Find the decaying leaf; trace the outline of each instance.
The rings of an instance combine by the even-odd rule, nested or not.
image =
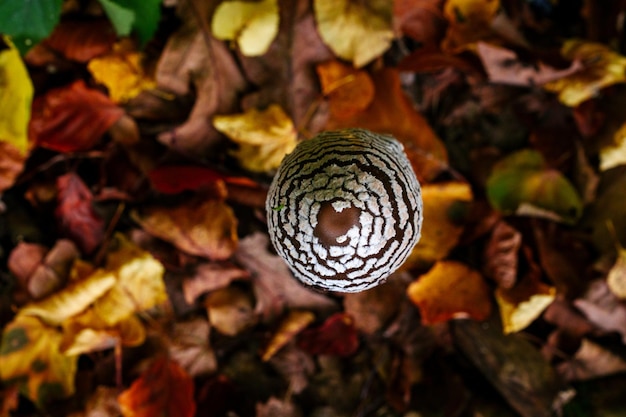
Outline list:
[[[39,406],[43,406],[51,400],[63,398],[73,394],[75,390],[74,379],[77,368],[77,356],[65,356],[60,351],[60,345],[62,334],[56,328],[45,325],[39,318],[20,313],[15,319],[4,328],[0,350],[0,380],[7,381],[16,381],[20,387],[20,392]]]
[[[214,13],[211,24],[213,35],[219,39],[236,41],[242,54],[248,56],[263,55],[268,49],[278,33],[279,23],[279,17],[278,0],[264,0],[256,2],[252,2],[233,0],[229,0],[220,3]]]
[[[494,38],[494,33],[491,27],[493,22],[497,15],[500,8],[500,0],[446,0],[444,8],[444,15],[448,23],[448,26],[445,38],[442,42],[442,50],[450,52],[459,52],[467,48],[471,48],[475,46],[475,42]]]
[[[349,356],[355,353],[359,347],[359,341],[357,331],[354,324],[354,319],[349,315],[345,313],[336,313],[326,319],[322,325],[315,328],[308,329],[301,333],[298,338],[298,347],[311,354],[316,355],[326,355]]]
[[[149,233],[171,243],[183,251],[193,255],[205,257],[214,260],[223,260],[231,256],[237,246],[236,219],[232,209],[222,201],[197,199],[174,207],[146,207],[140,211],[133,212],[133,218]]]
[[[490,202],[496,209],[506,213],[517,212],[517,214],[546,218],[567,223],[575,223],[580,217],[582,213],[582,200],[573,186],[559,171],[549,168],[539,152],[532,150],[523,150],[512,154],[498,162],[493,168],[491,175],[487,182],[487,194]]]
[[[501,221],[496,224],[493,230],[489,241],[486,247],[484,256],[485,262],[485,270],[488,276],[494,280],[500,288],[510,288],[514,286],[517,280],[519,251],[521,247],[522,239],[521,233],[505,222]]]
[[[210,324],[206,319],[199,318],[188,321],[175,323],[172,333],[172,343],[169,348],[170,356],[192,377],[203,376],[215,372],[218,367],[216,354],[209,344]]]
[[[61,152],[71,152],[88,150],[98,143],[106,131],[119,119],[123,116],[124,111],[113,103],[107,96],[96,90],[88,88],[83,81],[79,80],[67,86],[50,90],[44,95],[36,98],[33,103],[32,117],[30,121],[29,132],[29,137],[40,146]]]
[[[212,121],[216,129],[227,135],[230,139],[239,144],[240,148],[235,154],[241,165],[248,170],[256,172],[266,172],[278,168],[284,156],[292,151],[297,144],[297,133],[292,121],[285,113],[280,106],[272,105],[263,111],[252,109],[243,114],[215,116]]]
[[[433,45],[439,42],[443,36],[445,31],[445,21],[442,8],[443,0],[396,0],[393,2],[394,10],[394,17],[393,21],[395,32],[403,34],[424,45]]]
[[[254,301],[251,294],[246,291],[235,286],[231,286],[216,290],[207,295],[204,302],[211,325],[219,332],[226,335],[234,336],[253,326],[256,322],[257,318],[254,312]]]
[[[240,279],[247,279],[251,276],[248,272],[233,265],[226,265],[214,263],[203,263],[196,267],[193,275],[185,278],[183,282],[183,291],[185,300],[188,304],[192,304],[198,297],[204,293],[223,288],[230,284],[233,280]]]
[[[88,69],[97,81],[107,87],[111,100],[116,103],[123,103],[133,98],[143,91],[152,89],[156,87],[156,82],[146,74],[142,64],[143,55],[137,52],[119,50],[112,54],[91,59],[88,65]]]
[[[548,83],[543,86],[547,91],[558,93],[559,100],[565,105],[573,107],[580,105],[581,103],[598,95],[601,89],[619,83],[626,83],[626,57],[614,52],[607,45],[580,40],[567,40],[561,48],[561,55],[566,59],[573,61],[578,60],[582,62],[584,69],[566,77]]]
[[[288,343],[300,332],[315,320],[315,316],[312,312],[300,310],[292,310],[282,321],[272,336],[262,355],[262,361],[269,361],[278,351]]]
[[[422,189],[422,195],[424,206],[424,218],[429,220],[422,225],[422,236],[407,261],[408,264],[431,263],[444,258],[457,244],[463,230],[463,221],[469,204],[473,198],[471,188],[466,182],[449,182],[438,184],[423,184]]]
[[[340,119],[353,116],[359,112],[364,111],[370,104],[374,97],[375,91],[373,82],[367,72],[363,70],[359,70],[338,61],[330,61],[317,65],[316,69],[319,77],[324,96],[328,99],[331,115],[331,117]]]
[[[419,307],[423,324],[430,325],[456,318],[463,318],[470,317],[475,320],[485,320],[491,314],[492,306],[488,287],[481,274],[462,263],[454,261],[439,261],[425,274],[421,276],[409,286],[407,292],[411,301]]]
[[[183,417],[194,417],[196,409],[196,404],[194,400],[194,382],[176,362],[165,356],[154,359],[148,369],[137,379],[133,383],[130,388],[121,393],[118,398],[122,414],[126,417],[178,416]]]
[[[389,48],[394,35],[392,29],[392,2],[384,0],[367,0],[362,2],[351,0],[314,0],[315,15],[320,35],[326,44],[341,58],[353,62],[355,67],[362,67],[381,55]]]

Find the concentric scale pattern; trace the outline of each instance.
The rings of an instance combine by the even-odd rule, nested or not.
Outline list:
[[[352,129],[323,133],[299,144],[293,152],[285,157],[270,187],[266,204],[270,237],[277,252],[286,260],[295,276],[305,284],[333,291],[346,292],[359,292],[373,287],[381,283],[404,262],[419,238],[422,219],[422,202],[419,184],[400,143],[393,138],[360,129]]]

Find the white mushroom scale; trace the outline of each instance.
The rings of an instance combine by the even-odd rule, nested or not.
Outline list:
[[[276,251],[287,262],[295,277],[305,284],[322,289],[340,292],[358,292],[369,289],[381,283],[402,265],[419,239],[423,213],[420,186],[401,144],[391,136],[376,134],[360,128],[322,133],[312,139],[301,142],[292,153],[286,156],[278,170],[270,187],[266,203],[269,234]]]

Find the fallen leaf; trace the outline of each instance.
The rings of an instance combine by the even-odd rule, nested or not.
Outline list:
[[[570,359],[558,365],[556,370],[568,381],[581,381],[595,379],[618,373],[622,373],[626,371],[626,362],[623,358],[600,345],[586,338],[585,338],[575,355]]]
[[[443,144],[421,114],[416,111],[413,104],[404,93],[400,80],[399,72],[391,68],[385,68],[371,74],[376,94],[372,102],[364,111],[356,113],[353,117],[345,118],[329,118],[326,128],[328,130],[334,130],[358,126],[379,133],[390,134],[402,143],[417,176],[420,181],[432,179],[447,168],[447,153]]]
[[[579,105],[585,101],[597,96],[603,88],[619,83],[626,83],[626,57],[614,52],[607,45],[581,40],[567,40],[561,48],[561,55],[566,59],[573,61],[577,60],[583,63],[583,70],[563,78],[544,84],[543,88],[548,91],[557,93],[560,101],[567,106],[574,107]]]
[[[4,191],[12,187],[23,169],[27,158],[20,150],[10,143],[6,142],[0,141],[0,192]]]
[[[196,267],[193,275],[185,278],[183,282],[183,291],[185,300],[188,304],[192,304],[201,295],[208,292],[226,287],[234,280],[241,279],[250,279],[250,273],[233,265],[212,263],[202,263]]]
[[[353,62],[355,67],[362,67],[381,55],[390,47],[393,38],[392,21],[392,2],[381,0],[368,0],[361,2],[350,0],[314,0],[315,17],[319,32],[323,40],[333,51],[340,58]]]
[[[242,114],[214,116],[213,121],[214,127],[239,145],[239,150],[235,152],[235,156],[243,168],[256,172],[266,172],[277,168],[285,155],[293,151],[297,143],[297,133],[292,121],[285,113],[280,106],[273,105],[262,111],[252,109]]]
[[[93,252],[100,244],[104,237],[104,221],[95,211],[93,207],[93,195],[82,180],[77,174],[71,172],[57,178],[57,183],[58,193],[57,198],[58,204],[55,211],[55,215],[60,224],[61,230],[77,244],[84,253],[88,254]]]
[[[296,405],[289,401],[281,400],[271,396],[265,403],[260,403],[256,405],[256,417],[301,417],[302,413],[297,409]]]
[[[10,417],[12,411],[16,410],[19,404],[19,390],[15,387],[10,386],[0,390],[0,416],[5,417]]]
[[[303,350],[313,355],[333,355],[343,357],[349,356],[355,353],[359,347],[359,340],[357,331],[354,324],[354,319],[349,315],[345,313],[336,313],[326,319],[322,325],[315,328],[308,329],[304,331],[298,336],[297,345]]]
[[[367,72],[363,70],[359,70],[338,61],[330,61],[316,65],[316,70],[320,80],[322,92],[328,101],[332,118],[344,118],[351,117],[364,110],[369,106],[373,99],[375,94],[374,84]]]
[[[210,326],[209,322],[203,318],[197,318],[190,321],[180,322],[176,322],[173,327],[171,336],[172,342],[169,347],[170,356],[192,377],[204,376],[215,372],[218,368],[217,358],[215,353],[209,344]]]
[[[277,329],[276,329],[261,356],[263,361],[268,361],[282,348],[293,339],[299,333],[315,320],[315,315],[309,311],[297,310],[292,310],[281,322]]]
[[[626,249],[619,247],[617,253],[617,259],[607,275],[607,284],[614,295],[623,300],[626,299]]]
[[[613,143],[608,146],[603,147],[600,151],[600,170],[605,171],[621,165],[626,165],[626,122],[613,134]]]
[[[323,313],[336,310],[338,306],[331,298],[303,286],[294,278],[283,259],[268,252],[269,239],[267,235],[257,232],[242,239],[235,255],[236,261],[251,273],[251,280],[254,287],[256,302],[256,312],[267,322],[280,315],[285,308],[307,310]]]
[[[517,212],[518,215],[528,215],[534,217],[542,217],[571,224],[576,223],[582,214],[582,200],[567,178],[557,170],[549,168],[539,152],[527,149],[513,153],[496,163],[486,184],[488,199],[494,208],[505,213]]]
[[[52,400],[64,398],[71,395],[75,392],[74,378],[77,370],[77,357],[62,354],[59,348],[62,335],[56,328],[45,325],[39,318],[22,314],[18,314],[11,323],[4,327],[0,349],[0,380],[6,381],[15,381],[20,388],[21,394],[25,396],[41,407]]]
[[[448,23],[448,27],[446,33],[445,38],[442,42],[442,49],[446,52],[457,53],[469,48],[470,49],[474,47],[477,41],[484,41],[494,39],[495,35],[492,29],[492,25],[501,7],[500,0],[446,0],[444,7],[444,15]]]
[[[278,0],[264,0],[256,2],[249,2],[232,0],[219,3],[214,13],[211,24],[212,33],[217,39],[236,41],[242,54],[246,56],[256,56],[265,54],[278,33],[279,25],[279,19]]]
[[[442,8],[443,0],[395,0],[393,3],[393,24],[396,33],[400,33],[409,37],[423,45],[433,45],[438,44],[445,32],[445,26],[446,24]]]
[[[56,25],[52,33],[41,43],[46,47],[51,48],[64,56],[68,59],[84,63],[98,56],[104,55],[110,52],[113,48],[116,37],[115,31],[110,22],[106,19],[84,20],[75,20],[65,19],[57,25]],[[26,55],[26,59],[32,62],[31,51]]]
[[[146,335],[146,331],[144,325],[138,318],[131,316],[118,321],[114,324],[110,325],[103,320],[94,309],[88,309],[83,313],[73,317],[64,323],[63,328],[63,339],[60,347],[63,353],[70,356],[91,353],[112,348],[119,346],[131,347],[140,345],[145,341]]]
[[[143,91],[156,88],[156,83],[145,71],[141,61],[145,58],[141,53],[129,51],[119,50],[112,54],[94,58],[90,60],[87,67],[90,72],[96,81],[106,86],[111,100],[116,103],[124,103],[135,97]]]
[[[216,290],[208,294],[204,301],[204,305],[207,310],[209,321],[216,330],[221,333],[230,336],[234,336],[240,333],[256,324],[257,318],[254,313],[254,301],[250,293],[235,286],[231,286]]]
[[[174,361],[165,356],[154,359],[148,369],[137,379],[133,383],[130,388],[122,392],[117,398],[124,417],[151,417],[155,416],[178,417],[194,417],[196,409],[196,404],[194,398],[194,382],[184,370]]]
[[[494,280],[500,288],[510,289],[514,286],[517,280],[518,268],[518,259],[522,241],[522,234],[504,221],[500,221],[495,226],[485,249],[484,258],[486,275]]]
[[[407,292],[409,298],[419,308],[423,325],[430,325],[456,318],[464,318],[468,317],[480,321],[487,319],[491,312],[492,306],[488,287],[480,274],[463,263],[452,261],[438,261],[426,274],[422,275],[408,287]]]
[[[289,384],[289,390],[295,394],[301,394],[309,385],[309,381],[314,376],[316,368],[315,362],[309,354],[296,347],[294,343],[289,343],[269,359],[270,364]]]
[[[626,344],[626,307],[612,292],[604,280],[595,280],[591,282],[587,291],[581,298],[574,300],[574,305],[584,314],[586,318],[598,328],[606,332],[618,332],[622,337],[622,341]]]
[[[222,201],[197,199],[174,207],[147,206],[139,211],[133,211],[132,216],[144,230],[153,235],[171,243],[183,251],[193,255],[205,257],[212,260],[223,260],[229,258],[237,247],[237,235],[236,230],[237,220],[231,208]]]
[[[124,111],[113,103],[107,96],[96,90],[89,89],[81,79],[67,86],[50,90],[44,95],[36,98],[33,103],[32,112],[29,129],[29,137],[40,146],[60,152],[73,152],[89,150],[96,145],[111,126],[124,115]]]
[[[117,398],[119,391],[117,387],[98,386],[88,399],[85,405],[84,411],[73,413],[67,417],[116,417],[121,415],[121,412]]]
[[[450,182],[435,184],[423,184],[421,189],[423,202],[424,218],[429,219],[423,223],[420,240],[413,250],[407,261],[407,265],[428,264],[444,258],[457,245],[463,231],[463,221],[467,211],[468,204],[472,201],[473,197],[470,185],[464,182]]]
[[[211,189],[221,187],[217,183],[222,181],[228,184],[239,185],[248,185],[253,186],[254,182],[246,177],[230,177],[216,170],[206,167],[182,165],[173,165],[169,166],[160,166],[150,171],[148,175],[153,187],[158,191],[165,194],[176,194],[188,190]],[[216,190],[216,194],[222,198],[227,196]]]

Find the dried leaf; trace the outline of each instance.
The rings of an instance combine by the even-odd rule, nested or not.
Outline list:
[[[614,140],[611,145],[604,147],[600,150],[600,170],[605,171],[621,165],[626,165],[626,124],[623,124],[613,135]]]
[[[103,320],[92,308],[77,316],[70,318],[64,325],[63,340],[61,344],[61,349],[64,354],[69,355],[77,355],[99,351],[113,348],[118,345],[125,346],[139,346],[145,341],[146,335],[146,331],[142,322],[134,316],[130,316],[122,320],[118,320],[114,325],[110,325]]]
[[[104,221],[95,211],[92,205],[93,199],[93,195],[79,176],[72,172],[57,178],[58,195],[57,196],[58,204],[54,214],[60,223],[61,230],[74,241],[75,241],[84,253],[88,254],[94,251],[100,244],[104,236]]]
[[[172,417],[191,417],[195,416],[196,406],[194,399],[194,382],[184,370],[175,362],[165,356],[154,359],[149,368],[126,390],[119,395],[118,399],[122,413],[126,417],[151,417],[155,416]]]
[[[296,407],[293,403],[288,401],[280,400],[274,397],[270,397],[265,404],[257,404],[256,409],[256,417],[301,417],[302,414]]]
[[[489,241],[486,246],[484,255],[486,275],[493,279],[497,283],[499,287],[508,289],[513,287],[517,280],[519,251],[521,247],[522,239],[522,234],[504,221],[500,221],[496,225],[493,230]]]
[[[309,353],[315,355],[334,355],[343,357],[352,355],[356,352],[359,346],[358,334],[354,324],[354,319],[349,315],[345,313],[336,313],[326,319],[324,323],[318,327],[306,330],[299,335],[297,344],[300,348]]]
[[[254,303],[251,294],[235,286],[231,286],[211,292],[205,299],[204,304],[206,308],[211,325],[218,331],[223,334],[230,336],[234,336],[240,333],[256,324],[257,318],[254,312]]]
[[[180,193],[186,190],[191,190],[208,189],[212,191],[216,187],[216,195],[223,199],[227,196],[219,191],[221,185],[217,183],[222,181],[232,184],[254,184],[252,181],[244,177],[230,177],[216,170],[206,167],[179,165],[173,165],[171,166],[160,166],[150,171],[148,175],[153,187],[158,191],[165,194],[175,194]]]
[[[323,40],[333,51],[340,58],[353,62],[355,67],[362,67],[381,55],[390,47],[393,38],[392,23],[392,2],[384,0],[368,0],[361,2],[350,0],[314,0],[315,16],[319,32]]]
[[[198,318],[193,320],[184,322],[175,322],[172,333],[172,342],[169,348],[170,355],[191,377],[204,376],[214,372],[218,369],[218,365],[216,355],[209,344],[209,340],[210,326],[208,321],[202,318]]]
[[[559,101],[568,106],[575,107],[587,100],[597,96],[603,88],[619,83],[626,82],[626,57],[615,53],[607,45],[580,40],[567,40],[561,48],[561,55],[566,59],[573,61],[578,60],[582,62],[584,69],[561,79],[543,85],[547,91],[558,93]]]
[[[7,142],[0,141],[0,192],[4,191],[13,186],[17,178],[22,171],[27,158],[26,155],[12,144]]]
[[[75,390],[74,379],[77,368],[77,356],[65,356],[59,350],[62,334],[56,328],[45,325],[37,318],[20,313],[15,319],[4,328],[0,350],[0,380],[7,381],[15,381],[20,387],[21,393],[41,407],[51,400],[63,398],[73,394]]]
[[[322,88],[322,92],[328,101],[332,118],[338,118],[338,119],[351,117],[364,110],[369,106],[373,99],[375,94],[374,84],[367,72],[353,68],[338,61],[328,61],[328,62],[317,65],[316,70],[318,74]]]
[[[623,300],[626,299],[626,250],[620,247],[618,250],[617,260],[610,270],[607,276],[607,284],[608,286],[615,296]]]
[[[57,25],[52,33],[42,44],[47,47],[51,48],[65,56],[68,59],[80,62],[85,63],[94,58],[106,54],[112,50],[116,37],[115,31],[111,24],[107,19],[90,20],[73,20],[65,19]],[[32,59],[30,53],[26,56],[29,61]]]
[[[456,318],[463,318],[470,317],[475,320],[485,320],[490,315],[492,307],[489,290],[482,276],[478,272],[459,262],[453,261],[438,261],[429,272],[421,276],[409,286],[407,292],[410,299],[419,308],[423,324],[430,325]]]
[[[527,275],[513,287],[509,289],[502,288],[498,288],[495,293],[498,304],[503,325],[503,330],[505,334],[513,333],[523,330],[542,314],[545,309],[554,301],[556,293],[556,289],[541,282],[533,275]]]
[[[424,222],[422,229],[422,236],[407,261],[407,265],[416,264],[431,263],[444,258],[457,244],[463,230],[463,221],[468,204],[473,198],[470,185],[463,182],[449,182],[437,184],[424,184],[421,189],[424,206],[424,218],[429,220]]]
[[[292,310],[281,322],[279,326],[273,334],[264,351],[261,357],[263,361],[268,361],[282,348],[288,343],[299,333],[315,320],[315,315],[308,311],[296,310]]]
[[[156,82],[146,74],[142,64],[143,55],[137,52],[133,52],[120,50],[115,53],[91,59],[87,67],[90,72],[96,81],[106,86],[108,90],[111,100],[116,103],[121,103],[126,102],[140,94],[142,91],[156,88]]]
[[[213,117],[213,124],[216,129],[223,133],[240,146],[235,156],[244,168],[256,172],[264,172],[277,169],[284,156],[292,151],[297,144],[297,133],[292,121],[285,113],[280,106],[272,105],[263,111],[252,109],[243,114],[218,116]]]
[[[626,306],[613,294],[604,280],[595,280],[590,285],[583,297],[575,300],[574,305],[598,328],[608,332],[618,332],[622,337],[622,341],[626,344]]]
[[[423,45],[433,45],[438,43],[443,36],[445,31],[445,21],[442,8],[443,0],[394,0],[394,5],[393,20],[395,31],[403,34],[409,37]]]
[[[494,33],[492,30],[492,25],[501,7],[500,0],[446,0],[444,8],[444,15],[448,23],[448,26],[445,38],[442,42],[442,49],[446,52],[460,52],[465,49],[474,47],[475,42],[483,40],[488,40],[494,37]]]
[[[119,391],[117,387],[98,386],[87,401],[84,411],[70,414],[68,417],[117,417],[121,415],[121,412],[117,398]]]
[[[574,357],[563,363],[559,364],[558,371],[567,381],[578,381],[594,379],[626,371],[626,362],[623,358],[589,339],[585,338]]]
[[[183,251],[193,255],[205,257],[214,260],[221,260],[229,258],[237,247],[237,237],[236,230],[237,220],[231,208],[223,202],[218,200],[205,200],[198,199],[175,207],[161,207],[157,206],[147,207],[132,213],[133,218],[149,233],[171,243]]]
[[[295,394],[302,393],[309,385],[309,381],[314,375],[316,368],[315,362],[310,355],[295,346],[291,342],[270,358],[270,364],[289,384],[289,390]]]
[[[201,295],[208,292],[226,287],[234,280],[239,279],[247,279],[251,276],[248,272],[232,265],[228,265],[209,263],[203,263],[196,267],[194,275],[185,278],[183,282],[183,291],[186,303],[191,304]]]
[[[37,97],[33,103],[32,117],[30,121],[29,136],[40,146],[61,152],[72,152],[88,150],[97,144],[105,132],[118,120],[123,116],[124,111],[113,103],[109,98],[97,90],[89,89],[81,79],[67,86],[50,90],[43,96]]]
[[[221,2],[217,7],[212,18],[211,27],[213,34],[217,39],[236,41],[242,54],[246,56],[255,56],[265,54],[278,33],[279,25],[279,19],[278,0],[265,0],[254,2],[232,0]]]

